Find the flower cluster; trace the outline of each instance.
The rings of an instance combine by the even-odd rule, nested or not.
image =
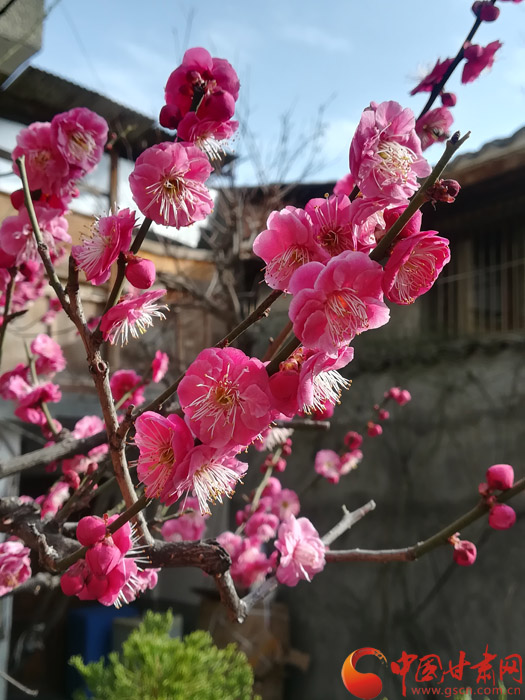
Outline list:
[[[93,516],[84,517],[79,521],[76,533],[78,541],[87,548],[85,558],[78,560],[62,575],[60,582],[62,591],[69,596],[75,595],[81,600],[97,600],[106,606],[113,605],[119,607],[124,603],[131,602],[141,591],[156,586],[156,571],[151,574],[144,574],[141,570],[134,541],[132,528],[127,522],[111,535],[108,529],[109,525],[117,519],[117,515],[109,517],[105,514],[104,518]]]
[[[5,595],[31,577],[31,568],[29,556],[30,550],[15,538],[0,543],[0,597]]]
[[[221,142],[230,138],[238,129],[238,122],[232,119],[235,109],[235,103],[238,97],[240,85],[237,75],[230,63],[224,59],[213,58],[205,48],[192,48],[185,52],[181,65],[170,75],[165,88],[166,105],[162,108],[159,120],[161,125],[169,129],[176,129],[179,140],[195,144],[214,157],[219,156],[221,152]]]
[[[335,484],[339,483],[340,478],[358,467],[363,458],[363,453],[361,449],[364,437],[358,432],[351,430],[345,434],[343,441],[344,445],[339,453],[331,449],[323,449],[318,451],[315,457],[314,466],[316,473],[323,477],[328,481]],[[380,423],[390,418],[390,411],[385,408],[390,400],[394,401],[402,407],[412,399],[409,390],[393,387],[385,393],[382,403],[373,405],[373,418],[366,423],[366,432],[369,437],[378,437],[384,432]]]
[[[27,364],[19,363],[14,369],[0,375],[0,395],[3,399],[16,401],[15,415],[23,421],[37,425],[43,428],[46,424],[46,417],[42,408],[42,404],[55,403],[61,400],[61,391],[58,385],[51,382],[56,373],[62,371],[67,364],[59,344],[46,334],[39,334],[32,342],[30,346],[30,360]],[[55,430],[59,431],[61,427],[55,420]]]
[[[453,122],[453,116],[448,108],[456,105],[456,94],[445,91],[444,86],[458,61],[464,61],[461,79],[463,85],[472,82],[478,78],[484,70],[489,69],[493,66],[496,54],[502,45],[498,40],[491,42],[484,47],[470,42],[465,43],[458,59],[448,58],[444,60],[438,59],[435,65],[420,81],[412,90],[410,94],[414,95],[423,92],[431,92],[440,88],[439,93],[441,98],[442,106],[428,111],[417,120],[416,131],[421,140],[421,144],[423,151],[434,143],[443,141],[447,139]],[[501,10],[491,0],[475,0],[472,6],[472,11],[481,22],[492,22],[498,19]],[[513,0],[513,2],[520,2],[523,0]]]

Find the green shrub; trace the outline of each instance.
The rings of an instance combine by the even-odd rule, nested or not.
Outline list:
[[[122,653],[112,652],[106,664],[103,659],[85,665],[80,656],[72,657],[69,663],[79,671],[95,700],[252,700],[253,673],[245,655],[232,643],[224,649],[216,648],[208,632],[196,631],[181,640],[168,637],[172,622],[172,613],[161,614],[149,611],[138,628],[132,632],[122,648]],[[74,700],[82,700],[88,696],[79,691]]]

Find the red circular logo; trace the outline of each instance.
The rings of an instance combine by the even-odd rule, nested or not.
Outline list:
[[[378,657],[386,666],[387,662],[386,657],[378,650],[374,648],[366,647],[357,650],[351,653],[346,659],[343,665],[341,674],[343,682],[347,690],[353,695],[360,700],[372,700],[378,696],[382,690],[382,681],[376,674],[370,673],[362,673],[356,670],[355,666],[358,660],[364,656],[372,655]]]

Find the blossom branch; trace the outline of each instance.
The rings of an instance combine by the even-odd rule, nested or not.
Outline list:
[[[16,163],[19,169],[24,195],[24,201],[29,217],[37,245],[38,252],[42,260],[48,277],[49,283],[54,290],[64,310],[69,317],[72,318],[70,306],[64,289],[58,277],[50,257],[48,247],[43,238],[35,212],[31,196],[25,165],[25,156],[16,159]]]
[[[459,50],[448,69],[446,71],[441,79],[433,88],[429,97],[418,118],[419,119],[428,112],[439,95],[447,82],[463,58],[465,45],[473,40],[473,38],[482,22],[481,17],[477,16],[475,21],[471,29],[467,35]],[[497,0],[491,0],[493,6]]]
[[[266,316],[270,307],[283,293],[281,290],[273,290],[257,307],[253,312],[248,315],[248,316],[217,343],[215,347],[219,348],[223,348],[230,344],[252,325],[265,316]]]
[[[427,539],[412,546],[400,549],[372,550],[362,550],[358,549],[342,551],[327,551],[325,560],[338,562],[345,561],[413,561],[430,552],[438,547],[449,543],[449,538],[485,515],[490,509],[490,505],[483,500],[473,508]],[[511,488],[501,493],[497,499],[497,503],[503,503],[525,490],[525,478],[522,478]]]
[[[102,314],[103,315],[117,303],[121,295],[123,289],[126,269],[126,262],[124,254],[120,253],[117,264],[117,274]],[[130,248],[131,254],[137,254],[140,249],[152,223],[152,220],[146,217],[143,221]],[[100,322],[95,333],[100,336]],[[99,337],[99,343],[102,339]]]
[[[401,215],[394,223],[376,247],[370,254],[371,260],[380,261],[385,256],[393,242],[414,214],[427,200],[427,190],[434,185],[453,156],[456,152],[470,136],[470,132],[467,132],[461,139],[458,131],[447,142],[444,152],[438,162],[420,188],[410,201],[408,205]]]
[[[0,366],[1,364],[2,354],[4,339],[8,324],[12,318],[10,315],[10,308],[13,290],[15,283],[15,279],[19,268],[10,268],[9,273],[10,277],[5,292],[5,299],[2,323],[0,327]]]
[[[344,504],[342,507],[344,515],[342,519],[327,533],[322,538],[323,543],[328,546],[369,513],[376,509],[376,503],[372,500],[371,500],[360,508],[350,513]]]

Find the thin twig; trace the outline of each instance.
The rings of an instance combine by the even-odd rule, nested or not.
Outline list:
[[[433,87],[430,95],[426,103],[418,117],[418,120],[428,112],[439,95],[450,77],[463,58],[465,45],[469,42],[471,42],[482,22],[481,18],[478,16],[466,37],[454,59],[440,81]],[[496,0],[491,0],[492,4],[495,4]]]
[[[337,539],[365,516],[376,508],[376,503],[372,500],[371,500],[360,508],[350,513],[344,504],[342,508],[344,514],[342,519],[327,533],[323,536],[322,540],[325,545],[329,546]]]
[[[2,355],[4,339],[8,324],[12,318],[10,315],[10,310],[12,295],[15,283],[16,276],[18,272],[18,267],[8,269],[10,277],[5,290],[5,299],[2,323],[0,327],[0,367],[1,365]]]
[[[257,307],[254,311],[250,314],[240,323],[217,343],[215,347],[222,348],[230,344],[253,324],[265,316],[270,306],[284,293],[279,290],[273,290]]]

